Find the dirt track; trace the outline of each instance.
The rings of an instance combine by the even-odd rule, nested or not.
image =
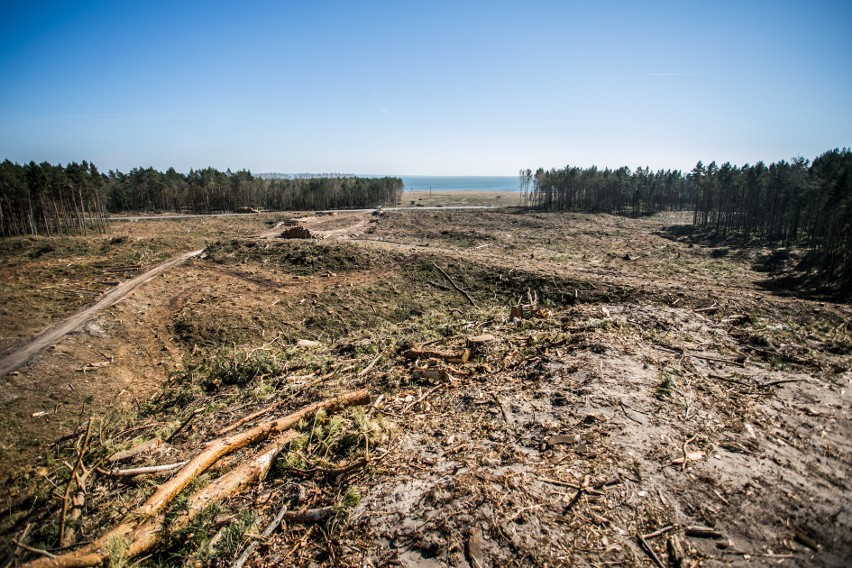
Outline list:
[[[0,377],[4,377],[26,363],[35,355],[46,348],[54,344],[69,333],[82,326],[101,310],[113,305],[138,287],[165,271],[202,253],[203,249],[185,253],[152,268],[134,278],[121,283],[108,292],[93,305],[67,318],[58,324],[49,328],[19,347],[14,348],[11,353],[4,355],[0,362]]]

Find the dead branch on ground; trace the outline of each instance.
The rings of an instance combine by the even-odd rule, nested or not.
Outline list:
[[[160,486],[146,502],[128,515],[120,524],[97,539],[91,544],[74,552],[53,558],[38,559],[26,565],[30,568],[68,568],[101,565],[109,556],[107,544],[118,539],[126,539],[129,543],[128,554],[132,556],[146,550],[155,542],[158,524],[156,519],[171,501],[176,496],[194,479],[221,458],[250,444],[262,441],[274,435],[283,433],[303,419],[321,409],[327,412],[333,412],[347,406],[369,404],[370,394],[364,389],[315,403],[287,416],[260,424],[242,433],[212,440],[205,445],[204,449],[174,476]],[[219,484],[209,491],[216,495],[217,487],[238,489],[243,486],[239,478],[231,478],[227,475],[213,483]],[[262,471],[258,465],[248,472]],[[253,461],[239,467],[251,466]],[[189,503],[198,498],[192,496]]]
[[[176,462],[176,463],[142,467],[125,469],[115,469],[107,471],[105,470],[99,470],[104,474],[113,477],[130,477],[147,474],[156,473],[163,473],[177,469],[187,464],[187,461]]]
[[[261,539],[264,539],[270,536],[281,523],[288,508],[288,504],[285,502],[280,509],[275,518],[271,521],[260,535]],[[249,543],[237,559],[232,566],[232,568],[242,568],[246,561],[257,546],[257,540],[254,540],[250,543]]]
[[[59,546],[64,546],[68,544],[65,533],[66,523],[66,517],[69,507],[72,484],[77,483],[77,493],[74,498],[74,506],[76,513],[72,520],[76,520],[80,516],[83,502],[78,508],[78,498],[84,501],[85,497],[85,480],[89,474],[82,465],[84,455],[87,450],[94,417],[90,417],[81,445],[78,449],[77,459],[73,467],[70,472],[68,483],[65,490],[63,498],[63,505],[61,514],[59,536]],[[84,475],[82,478],[76,474],[82,467],[84,471]],[[82,492],[82,496],[78,495]]]
[[[456,291],[463,295],[473,307],[477,307],[475,302],[469,295],[469,294],[459,287],[452,279],[447,273],[447,272],[435,263],[431,263],[441,272],[450,283]]]

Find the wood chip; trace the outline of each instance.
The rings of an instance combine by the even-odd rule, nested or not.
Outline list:
[[[695,452],[690,452],[685,455],[689,461],[698,461],[704,458],[706,454],[702,451],[693,451]],[[684,463],[684,457],[680,457],[675,459],[670,463],[673,465],[679,465]]]
[[[563,444],[567,444],[574,443],[576,440],[574,436],[562,435],[552,435],[545,439],[545,443],[549,446],[553,446]]]
[[[720,540],[726,537],[720,532],[709,527],[701,526],[687,526],[684,530],[685,534],[688,536],[700,538],[707,538]]]

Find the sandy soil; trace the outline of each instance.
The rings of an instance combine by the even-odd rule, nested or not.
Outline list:
[[[446,191],[442,192],[436,191],[432,192],[426,191],[406,191],[400,201],[400,207],[437,206],[467,206],[471,205],[500,207],[505,206],[517,206],[521,204],[521,193],[509,192],[463,191]]]

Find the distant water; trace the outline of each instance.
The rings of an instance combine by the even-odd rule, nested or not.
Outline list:
[[[516,192],[520,191],[518,176],[445,176],[391,175],[403,179],[405,190],[428,191],[431,187],[432,191],[497,191]],[[303,173],[299,174],[287,173],[274,173],[259,173],[253,174],[262,179],[285,179],[340,176],[349,177],[355,174],[315,174]],[[362,174],[358,177],[385,177],[380,175],[366,175]]]
[[[519,180],[517,176],[398,176],[404,181],[406,191],[427,191],[431,188],[434,191],[496,191],[519,192]]]

